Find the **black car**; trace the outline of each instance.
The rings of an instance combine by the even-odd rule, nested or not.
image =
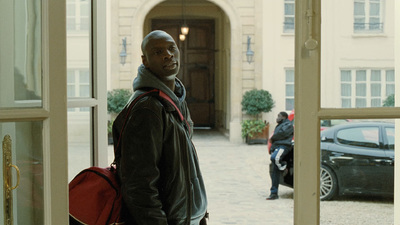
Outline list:
[[[334,126],[321,132],[321,136],[320,195],[320,200],[329,200],[339,195],[352,194],[364,194],[384,196],[393,196],[394,190],[394,156],[395,128],[393,123],[383,122],[352,122]],[[288,163],[288,169],[287,173],[283,173],[281,179],[281,184],[286,186],[293,187],[293,149],[285,159]]]

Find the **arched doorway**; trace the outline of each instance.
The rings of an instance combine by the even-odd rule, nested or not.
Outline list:
[[[152,19],[151,24],[152,30],[163,30],[173,36],[179,46],[181,53],[181,68],[178,77],[183,83],[187,91],[186,100],[191,113],[191,117],[194,122],[195,127],[215,127],[215,98],[214,89],[215,83],[214,78],[215,72],[214,68],[215,62],[215,21],[212,19],[194,19],[186,20],[186,24],[190,27],[190,32],[184,41],[179,41],[180,28],[182,24],[182,20],[170,19]]]
[[[182,16],[182,5],[171,1],[165,1],[153,7],[147,14],[144,19],[143,33],[146,34],[152,30],[157,29],[165,30],[173,36],[180,47],[182,64],[181,71],[178,77],[182,80],[187,90],[187,101],[195,127],[209,127],[221,130],[229,130],[230,119],[230,70],[231,27],[230,21],[224,11],[218,6],[213,3],[205,1],[188,1],[185,5],[185,20],[190,29],[185,41],[179,41],[180,28],[183,23]]]
[[[214,69],[214,76],[210,86],[214,89],[214,95],[213,99],[214,105],[211,110],[215,114],[209,118],[214,122],[214,127],[228,135],[231,141],[238,142],[242,142],[240,131],[241,127],[240,123],[242,116],[240,104],[242,93],[242,48],[243,44],[242,35],[242,27],[240,23],[240,18],[233,5],[228,2],[220,1],[207,1],[189,0],[186,5],[186,20],[210,20],[214,21],[214,62],[212,66]],[[118,69],[127,75],[130,70],[134,79],[136,73],[137,67],[141,62],[140,58],[141,52],[140,47],[140,43],[144,36],[152,30],[152,20],[161,20],[165,21],[182,19],[182,5],[180,1],[172,1],[150,0],[137,6],[133,14],[129,14],[133,11],[122,11],[127,15],[123,18],[130,18],[130,24],[123,27],[131,29],[130,37],[132,45],[128,46],[127,68],[121,67]],[[124,36],[120,34],[115,34],[121,40]],[[202,123],[195,122],[199,127]],[[124,80],[124,87],[128,83]],[[206,109],[210,112],[210,108]]]

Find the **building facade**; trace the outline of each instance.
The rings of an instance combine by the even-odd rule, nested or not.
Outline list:
[[[178,77],[184,80],[185,85],[189,90],[189,104],[193,112],[199,112],[205,119],[193,114],[196,126],[210,126],[225,132],[233,142],[241,142],[241,122],[246,116],[241,109],[242,94],[251,89],[264,89],[270,92],[275,102],[275,106],[271,112],[263,114],[263,119],[271,122],[270,130],[274,127],[276,114],[281,111],[291,112],[294,108],[294,34],[295,0],[234,0],[205,1],[201,0],[147,0],[137,1],[119,0],[108,3],[109,23],[109,54],[108,89],[123,88],[131,89],[141,59],[140,43],[144,36],[153,29],[164,29],[175,38],[182,52],[182,73]],[[321,106],[334,108],[379,107],[383,105],[385,99],[394,92],[394,1],[360,0],[340,0],[334,2],[322,1],[322,13]],[[190,26],[186,41],[179,41],[179,28],[185,21]],[[126,51],[125,63],[121,64],[120,55],[123,47]],[[249,50],[254,52],[253,60],[248,62],[246,54]],[[204,28],[208,22],[209,29]],[[194,65],[200,65],[197,69]]]

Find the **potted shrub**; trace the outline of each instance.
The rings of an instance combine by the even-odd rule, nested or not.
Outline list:
[[[275,103],[272,98],[272,96],[269,92],[265,90],[260,90],[255,89],[245,92],[241,104],[244,112],[252,118],[248,119],[242,121],[242,137],[246,139],[246,143],[250,144],[254,144],[258,143],[263,144],[267,144],[269,136],[269,122],[261,120],[262,113],[265,112],[265,113],[270,112],[275,105]]]
[[[114,119],[115,119],[119,112],[123,111],[122,110],[128,102],[130,98],[132,95],[132,91],[128,89],[115,89],[111,91],[108,91],[107,96],[107,110],[110,116],[110,118],[107,123],[108,123],[108,143],[111,144],[113,143],[112,134],[112,127]]]

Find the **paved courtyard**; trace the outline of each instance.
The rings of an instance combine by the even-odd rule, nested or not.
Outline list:
[[[209,204],[208,208],[210,215],[209,225],[293,225],[293,189],[282,186],[279,187],[279,200],[271,201],[264,200],[269,194],[270,183],[269,172],[269,157],[266,145],[260,145],[234,144],[229,142],[228,138],[216,131],[208,130],[195,130],[193,140],[196,147],[207,191]],[[389,225],[394,224],[394,206],[392,200],[372,198],[346,198],[333,201],[321,202],[321,215],[320,224],[325,225]],[[113,158],[112,146],[109,145],[109,159]]]
[[[269,163],[268,158],[267,145],[257,145],[235,144],[230,143],[226,137],[216,131],[202,130],[195,130],[195,135],[193,141],[197,150],[201,168],[205,182],[208,196],[210,218],[209,225],[236,224],[240,225],[287,224],[293,224],[293,189],[280,186],[279,194],[281,198],[277,201],[269,201],[265,200],[269,193],[270,183],[268,167]]]

